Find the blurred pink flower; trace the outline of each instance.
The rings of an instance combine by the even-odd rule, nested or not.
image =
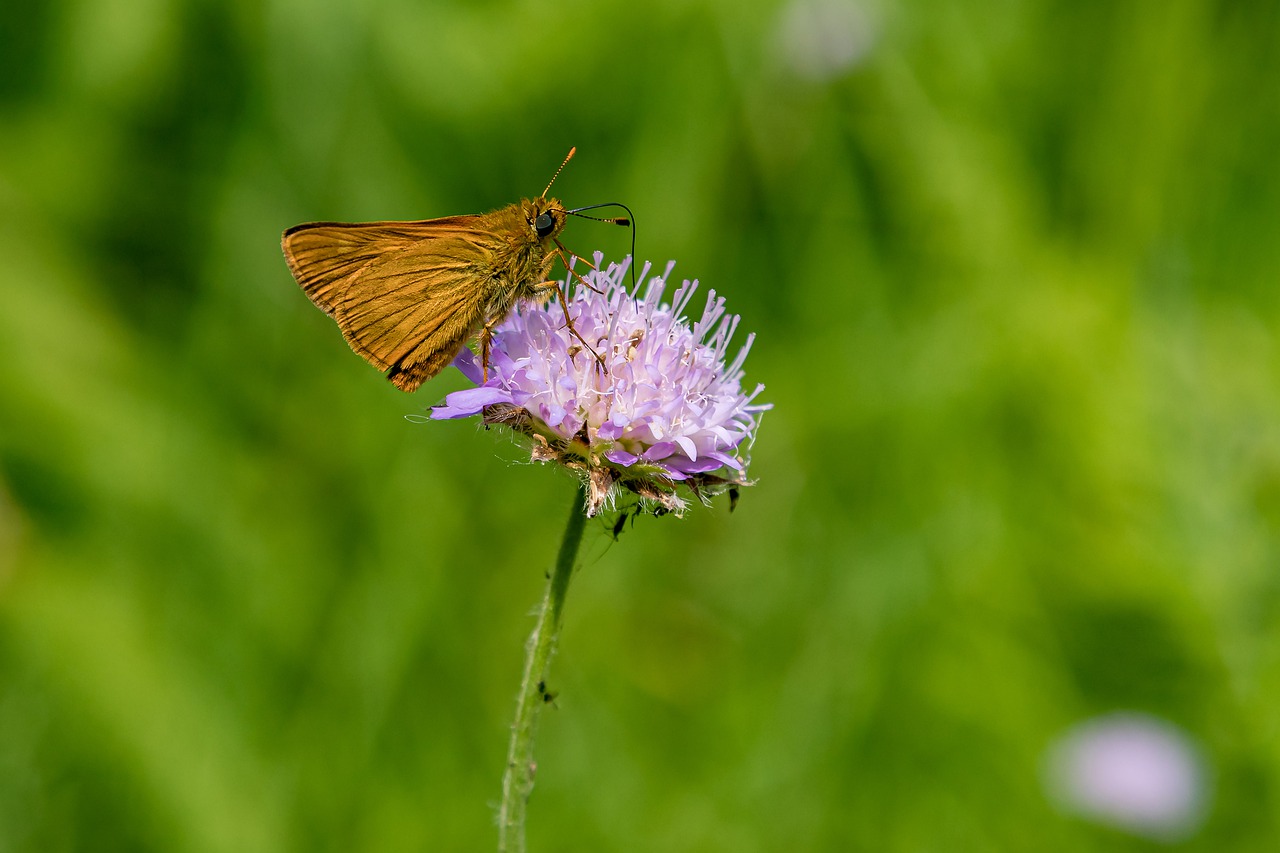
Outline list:
[[[1073,727],[1051,745],[1047,755],[1046,780],[1049,796],[1062,810],[1154,840],[1174,841],[1189,837],[1201,825],[1207,805],[1206,773],[1199,752],[1186,734],[1168,722],[1140,713],[1120,712],[1090,720]]]

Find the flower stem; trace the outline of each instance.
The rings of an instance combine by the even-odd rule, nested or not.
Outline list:
[[[525,825],[527,801],[534,784],[533,744],[539,713],[546,700],[546,683],[561,627],[563,605],[585,525],[586,485],[579,484],[565,530],[554,570],[550,576],[534,629],[527,643],[525,668],[518,696],[515,719],[513,723],[499,815],[499,852],[504,853],[523,853],[525,849]]]

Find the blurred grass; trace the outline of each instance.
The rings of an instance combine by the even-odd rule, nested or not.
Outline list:
[[[1039,790],[1044,745],[1081,717],[1126,707],[1182,725],[1209,754],[1215,794],[1208,821],[1183,849],[1270,850],[1280,843],[1276,706],[1280,699],[1280,363],[1276,355],[1280,207],[1280,14],[1272,4],[965,3],[830,5],[861,47],[822,65],[822,31],[795,30],[803,7],[758,3],[229,4],[52,0],[5,6],[0,35],[0,527],[0,850],[486,850],[523,644],[572,483],[469,424],[405,422],[463,382],[447,375],[407,398],[354,357],[287,275],[277,235],[301,220],[413,218],[486,210],[538,192],[571,144],[580,151],[555,188],[569,204],[624,200],[638,215],[639,253],[722,292],[758,337],[746,370],[773,403],[754,450],[754,487],[731,517],[722,505],[678,521],[643,519],[611,546],[601,525],[569,597],[555,712],[544,718],[530,830],[534,850],[1146,850],[1151,844],[1054,814]],[[626,252],[627,235],[580,222],[565,237],[576,251]]]

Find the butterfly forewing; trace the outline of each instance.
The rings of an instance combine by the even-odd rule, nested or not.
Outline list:
[[[291,270],[311,300],[335,319],[352,348],[405,391],[411,391],[446,367],[484,320],[486,290],[477,286],[477,272],[483,269],[492,236],[479,226],[481,217],[462,216],[418,222],[345,223],[315,223],[292,228],[283,236],[283,248]]]

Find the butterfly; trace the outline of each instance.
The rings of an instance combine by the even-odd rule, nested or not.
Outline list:
[[[282,234],[282,249],[292,274],[309,298],[336,321],[350,347],[405,392],[411,392],[444,369],[473,337],[478,337],[486,382],[493,329],[520,303],[541,303],[558,293],[567,310],[568,300],[563,284],[548,277],[557,258],[572,272],[569,258],[577,258],[558,239],[569,215],[582,216],[582,211],[607,206],[627,207],[613,203],[570,210],[546,193],[577,149],[572,149],[541,195],[486,213],[424,220],[358,223],[316,222],[294,226]],[[630,226],[630,218],[596,220]]]

